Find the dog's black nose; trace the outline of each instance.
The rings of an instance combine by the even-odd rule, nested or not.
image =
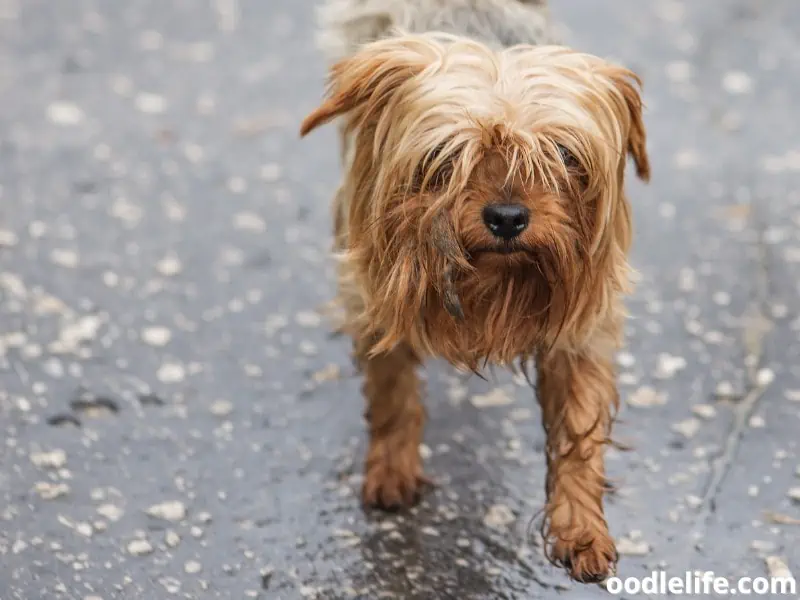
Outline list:
[[[527,228],[529,221],[529,210],[524,206],[517,204],[491,204],[484,207],[482,213],[483,221],[489,230],[496,236],[506,240],[510,240],[520,235]]]

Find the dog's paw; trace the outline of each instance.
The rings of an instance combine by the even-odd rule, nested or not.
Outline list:
[[[599,534],[592,537],[590,542],[586,543],[578,537],[579,542],[557,539],[552,540],[551,555],[551,560],[558,565],[564,567],[571,578],[580,583],[601,583],[609,577],[614,575],[618,556],[613,540],[606,534]]]
[[[362,492],[362,501],[366,508],[377,508],[389,511],[395,511],[412,506],[419,501],[423,487],[432,483],[422,472],[406,471],[385,463],[374,464],[366,470]]]

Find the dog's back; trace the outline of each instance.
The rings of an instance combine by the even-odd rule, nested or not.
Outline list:
[[[333,62],[350,55],[362,44],[388,36],[394,32],[421,33],[439,31],[468,37],[494,47],[502,48],[520,44],[549,44],[557,42],[552,31],[546,0],[327,0],[320,10],[320,30],[318,41],[327,58]]]

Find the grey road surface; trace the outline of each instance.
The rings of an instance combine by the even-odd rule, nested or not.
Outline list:
[[[532,525],[544,498],[543,436],[533,392],[504,373],[487,382],[459,375],[444,364],[429,364],[425,466],[439,485],[408,515],[363,514],[357,503],[364,439],[361,399],[346,340],[331,336],[318,310],[333,295],[328,206],[339,171],[334,130],[298,141],[297,124],[321,97],[324,69],[313,43],[313,0],[0,0],[0,596],[1,600],[224,598],[590,599],[612,597],[599,588],[574,585],[544,561]],[[619,60],[638,71],[645,81],[653,183],[630,185],[637,221],[634,262],[642,277],[630,306],[629,347],[618,356],[624,408],[616,436],[634,449],[610,452],[608,464],[618,490],[608,498],[608,518],[623,555],[618,572],[623,577],[702,570],[733,578],[800,570],[800,107],[800,5],[795,1],[559,0],[553,5],[570,45]]]

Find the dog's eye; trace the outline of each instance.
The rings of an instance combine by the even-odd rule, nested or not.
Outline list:
[[[444,187],[448,184],[453,172],[452,164],[448,162],[439,167],[431,176],[429,185],[432,189],[436,189]]]
[[[423,183],[427,180],[427,190],[435,191],[447,185],[453,173],[453,165],[451,160],[447,160],[439,165],[434,172],[430,172],[431,167],[435,164],[439,162],[439,158],[444,149],[444,145],[440,145],[430,152],[423,163],[419,166],[415,174],[413,187],[418,191],[422,189]]]
[[[575,168],[580,166],[579,162],[572,152],[562,144],[556,144],[558,149],[559,154],[561,159],[567,168]]]
[[[573,153],[564,145],[557,143],[556,146],[559,153],[559,157],[563,163],[567,171],[570,181],[578,185],[580,189],[585,189],[588,185],[588,175],[585,168]]]

